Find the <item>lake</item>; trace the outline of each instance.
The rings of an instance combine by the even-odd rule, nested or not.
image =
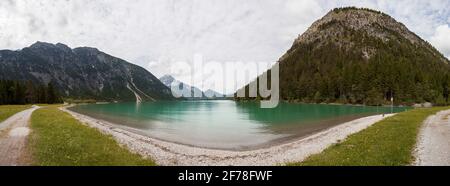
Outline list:
[[[236,102],[228,100],[216,101],[164,101],[140,103],[116,103],[79,105],[69,109],[73,111],[116,124],[121,128],[162,140],[193,146],[221,149],[240,150],[249,150],[304,137],[338,124],[366,116],[392,112],[390,107],[378,107],[343,105],[310,104],[280,103],[277,108],[269,109],[259,108],[259,102]],[[409,107],[394,107],[393,112],[405,111]]]

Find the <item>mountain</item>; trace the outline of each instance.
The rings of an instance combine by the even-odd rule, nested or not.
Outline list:
[[[166,86],[170,88],[173,86],[177,86],[180,91],[175,93],[177,95],[183,96],[184,98],[191,99],[201,99],[216,98],[223,97],[223,95],[210,89],[204,92],[198,88],[193,86],[191,86],[183,82],[176,80],[173,76],[169,75],[163,75],[159,80]],[[198,97],[193,97],[196,96],[199,95]]]
[[[387,15],[381,12],[363,8],[348,7],[335,9],[326,14],[323,18],[313,23],[310,28],[296,39],[291,47],[278,61],[280,72],[280,98],[284,100],[307,102],[332,102],[373,105],[388,104],[392,96],[396,104],[410,104],[428,101],[439,104],[444,104],[448,103],[450,82],[449,69],[449,61],[431,45],[409,30],[406,26]],[[243,87],[248,91],[248,85]]]
[[[177,80],[173,77],[169,75],[164,75],[159,79],[166,87],[170,88],[173,86],[178,86],[178,88],[180,91],[174,93],[175,95],[184,97],[185,98],[190,99],[195,97],[193,96],[199,96],[195,98],[199,99],[204,97],[203,92],[199,89],[197,87],[191,86],[187,84]]]
[[[211,98],[214,97],[218,98],[225,97],[225,95],[210,89],[209,89],[205,91],[204,90],[204,95]]]
[[[154,76],[149,72],[143,68],[102,52],[95,48],[81,47],[72,49],[65,45],[60,43],[56,44],[41,42],[36,42],[35,44],[17,51],[5,50],[0,50],[0,79],[17,80],[24,80],[44,84],[52,83],[54,87],[58,90],[63,97],[79,99],[92,99],[108,101],[127,101],[136,100],[141,101],[163,99],[173,99],[169,89]]]

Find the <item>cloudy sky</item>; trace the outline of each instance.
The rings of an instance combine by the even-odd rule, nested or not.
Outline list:
[[[195,55],[201,55],[204,61],[231,62],[275,62],[291,45],[294,39],[306,30],[311,23],[324,15],[334,7],[352,6],[373,8],[388,13],[423,38],[431,43],[449,58],[450,56],[450,0],[375,0],[359,1],[345,0],[341,1],[323,0],[245,0],[136,0],[0,0],[0,49],[18,49],[28,46],[36,41],[57,42],[65,43],[71,47],[86,46],[96,47],[105,52],[142,66],[158,77],[171,72],[167,64],[176,61],[192,61]],[[190,82],[186,77],[180,77],[181,81]]]

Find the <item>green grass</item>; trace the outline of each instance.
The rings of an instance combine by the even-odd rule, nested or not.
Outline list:
[[[401,113],[383,120],[360,132],[349,136],[345,141],[333,145],[325,150],[321,153],[308,157],[305,161],[301,162],[287,164],[297,166],[395,166],[410,165],[414,159],[412,152],[415,145],[420,126],[427,117],[441,110],[450,109],[450,107],[435,107],[424,109],[415,109]]]
[[[16,113],[17,113],[26,109],[30,108],[30,105],[0,105],[0,122],[1,122],[5,120]]]
[[[37,110],[32,114],[31,123],[32,133],[29,139],[29,149],[32,159],[32,165],[55,166],[95,166],[124,165],[128,166],[141,165],[156,165],[152,160],[142,158],[141,156],[130,152],[125,148],[120,146],[111,136],[102,134],[96,129],[84,125],[74,118],[69,114],[59,110],[56,106],[49,106]]]

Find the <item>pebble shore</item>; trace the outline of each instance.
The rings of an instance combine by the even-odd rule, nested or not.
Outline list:
[[[281,165],[291,162],[299,162],[313,154],[319,153],[331,145],[343,140],[348,136],[352,134],[360,131],[385,118],[395,114],[378,115],[366,117],[347,122],[298,140],[255,150],[243,151],[219,150],[196,147],[159,140],[132,132],[107,121],[100,120],[68,110],[65,106],[61,110],[70,114],[83,123],[91,127],[96,128],[105,134],[111,135],[120,144],[125,146],[131,151],[152,159],[159,165],[170,166],[188,165],[205,166],[260,166]]]

